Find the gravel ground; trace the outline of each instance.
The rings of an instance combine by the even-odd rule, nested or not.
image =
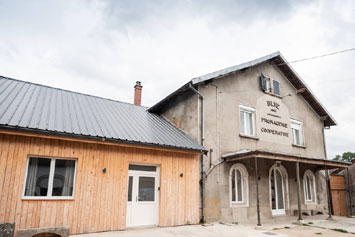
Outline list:
[[[174,237],[178,236],[193,237],[233,237],[238,236],[253,237],[264,236],[262,237],[273,236],[288,236],[293,237],[306,236],[329,236],[333,237],[340,236],[355,236],[350,232],[355,232],[355,218],[338,217],[334,217],[334,220],[326,220],[326,216],[305,217],[304,225],[298,225],[292,224],[296,217],[289,217],[275,218],[264,222],[262,227],[257,228],[253,222],[243,224],[215,223],[204,225],[193,225],[173,227],[156,227],[144,228],[130,229],[123,231],[116,231],[75,235],[71,236],[78,237],[111,237],[115,236],[122,237]],[[350,233],[343,233],[331,229],[347,230]]]

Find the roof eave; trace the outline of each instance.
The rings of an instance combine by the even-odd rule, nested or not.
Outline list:
[[[275,152],[260,150],[248,150],[244,152],[235,152],[222,155],[222,159],[226,160],[227,161],[233,161],[239,158],[239,159],[254,158],[262,158],[271,159],[267,156],[275,156],[274,160],[283,160],[283,158],[288,157],[286,158],[296,159],[297,161],[306,163],[310,161],[321,164],[322,165],[328,166],[328,168],[345,168],[350,166],[351,164],[350,162],[338,161],[331,160],[318,158],[306,157],[291,154],[287,154]],[[290,160],[286,160],[284,161],[288,161]]]
[[[57,136],[59,140],[61,136],[62,137],[77,139],[78,142],[82,141],[82,139],[86,139],[99,142],[109,142],[125,144],[134,145],[138,145],[150,147],[159,147],[168,149],[177,150],[196,152],[207,154],[208,150],[204,148],[199,149],[190,147],[182,147],[163,144],[150,143],[135,141],[111,138],[95,136],[81,135],[78,134],[61,132],[45,130],[28,128],[16,127],[5,125],[0,125],[0,129],[11,131],[29,133],[29,136],[31,136],[31,133],[40,135],[49,136]]]
[[[278,55],[274,57],[274,62],[276,58],[281,59],[281,63],[276,63],[275,66],[277,66],[285,75],[283,68],[283,67],[287,67],[294,75],[299,81],[306,90],[305,89],[305,94],[303,93],[301,94],[307,103],[313,108],[313,107],[305,97],[309,92],[309,95],[315,103],[317,103],[319,106],[324,112],[327,117],[324,122],[324,126],[334,126],[338,124],[331,114],[327,111],[325,107],[315,95],[308,85],[305,82],[301,77],[286,60],[280,52],[279,55]],[[293,85],[296,89],[300,89],[301,88],[297,88],[295,87],[297,86]],[[287,77],[287,75],[284,76]]]

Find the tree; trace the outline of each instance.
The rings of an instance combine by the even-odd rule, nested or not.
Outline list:
[[[341,155],[336,155],[336,157],[332,159],[338,161],[342,161],[351,162],[354,158],[355,160],[355,152],[345,152],[340,156]]]

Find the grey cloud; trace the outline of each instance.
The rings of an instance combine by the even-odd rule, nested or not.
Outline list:
[[[276,0],[272,1],[252,0],[248,1],[240,0],[222,0],[218,1],[208,0],[179,0],[161,0],[153,1],[137,0],[125,1],[105,0],[105,8],[106,16],[109,25],[117,30],[124,31],[133,26],[141,27],[142,32],[146,30],[145,26],[149,25],[152,27],[163,27],[173,29],[176,24],[182,19],[202,17],[209,18],[210,23],[218,27],[223,27],[227,22],[231,22],[239,24],[249,24],[258,20],[269,21],[281,21],[290,16],[295,8],[302,6],[306,3],[309,4],[314,1],[298,0]]]

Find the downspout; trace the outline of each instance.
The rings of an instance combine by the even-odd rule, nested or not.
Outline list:
[[[203,160],[203,156],[201,153],[200,158],[200,168],[201,172],[200,187],[201,210],[201,217],[200,222],[203,223],[205,222],[204,211],[204,192],[205,178]],[[201,143],[202,147],[204,145],[205,135],[205,126],[204,107],[204,96],[197,90],[193,87],[191,83],[190,82],[189,86],[192,91],[196,94],[197,94],[201,101]]]

